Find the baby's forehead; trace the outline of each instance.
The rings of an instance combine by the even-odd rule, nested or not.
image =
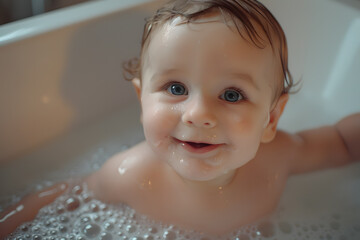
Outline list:
[[[219,8],[212,8],[201,14],[197,16],[192,18],[188,18],[184,16],[180,15],[175,16],[162,23],[162,25],[168,25],[172,26],[184,24],[200,24],[216,22],[225,24],[231,30],[238,33],[241,37],[258,47],[263,48],[268,45],[272,45],[277,43],[279,39],[276,32],[269,27],[270,23],[263,19],[261,20],[252,16],[238,16],[231,13],[223,10]]]
[[[187,42],[192,41],[192,42],[196,41],[204,43],[213,42],[215,38],[217,41],[214,47],[227,51],[231,54],[234,50],[226,48],[226,44],[232,45],[235,48],[248,49],[252,49],[252,51],[244,51],[244,53],[250,53],[255,52],[263,55],[264,52],[268,53],[267,56],[271,56],[270,61],[274,61],[274,58],[277,58],[276,52],[268,42],[261,47],[258,46],[252,41],[251,36],[247,36],[243,32],[247,31],[244,29],[238,30],[235,23],[227,15],[226,17],[218,11],[212,11],[200,16],[197,18],[189,21],[182,16],[177,16],[168,20],[162,24],[157,26],[152,32],[152,36],[150,36],[150,40],[145,53],[148,55],[149,45],[160,44],[153,41],[159,42],[160,41],[163,46],[163,51],[165,51],[175,42],[182,47],[186,46]],[[260,37],[265,38],[264,33],[261,33],[261,27],[254,25]],[[175,59],[178,56],[174,56]]]
[[[210,68],[209,71],[218,71],[215,73],[241,72],[248,71],[254,75],[258,75],[264,71],[273,72],[274,55],[270,47],[260,49],[243,39],[235,30],[230,28],[218,17],[204,19],[200,22],[184,23],[179,19],[169,22],[160,28],[154,33],[152,41],[149,46],[145,62],[145,67],[155,67],[155,69],[162,69],[169,66],[176,68],[193,69],[194,66],[205,66]],[[194,58],[198,58],[200,62],[193,62]],[[196,65],[192,65],[187,62],[192,62]]]
[[[208,11],[200,15],[195,18],[188,18],[181,15],[176,15],[166,20],[158,22],[153,26],[149,26],[152,28],[151,34],[149,35],[147,43],[143,46],[142,54],[146,52],[148,49],[150,42],[154,40],[158,34],[162,34],[165,32],[162,30],[166,29],[165,34],[170,32],[170,30],[178,26],[182,26],[184,25],[196,30],[197,26],[200,26],[204,24],[218,23],[226,25],[228,29],[235,33],[251,45],[257,47],[255,48],[263,49],[271,47],[274,55],[278,54],[278,48],[279,42],[278,38],[275,33],[271,33],[270,37],[264,30],[264,26],[261,25],[254,20],[249,20],[252,22],[250,27],[245,24],[242,23],[241,20],[234,16],[229,13],[220,10],[215,8],[210,11]]]

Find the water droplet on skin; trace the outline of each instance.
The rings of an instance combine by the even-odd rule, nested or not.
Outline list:
[[[120,167],[119,166],[118,171],[120,174],[120,175],[124,175],[125,174],[127,169],[126,168],[122,168]]]
[[[279,222],[279,228],[283,233],[290,234],[292,232],[292,228],[291,224],[290,224],[286,222]]]
[[[87,224],[83,229],[83,233],[88,237],[96,237],[100,232],[101,228],[96,224],[90,223],[92,224]]]

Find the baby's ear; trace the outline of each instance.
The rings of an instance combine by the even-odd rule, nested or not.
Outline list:
[[[135,77],[132,81],[132,83],[135,89],[135,91],[140,102],[141,105],[141,83],[140,79],[136,78]],[[142,111],[140,117],[140,121],[142,124]]]
[[[140,79],[136,78],[135,77],[132,81],[132,83],[135,89],[137,96],[140,102],[141,100],[141,83]]]
[[[261,141],[262,143],[266,143],[271,141],[275,138],[277,127],[278,122],[282,114],[287,102],[289,98],[288,94],[282,94],[279,98],[276,104],[276,105],[270,113],[269,119],[269,123],[266,125]]]

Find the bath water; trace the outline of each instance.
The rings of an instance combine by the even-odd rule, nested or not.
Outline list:
[[[241,240],[260,239],[339,239],[343,240],[350,239],[358,239],[360,236],[360,226],[358,221],[349,223],[343,214],[331,214],[327,216],[323,216],[320,223],[316,221],[310,222],[306,222],[299,220],[292,220],[282,219],[279,213],[272,217],[255,224],[246,226],[226,236],[207,236],[201,233],[197,232],[183,230],[175,226],[164,224],[149,220],[146,216],[141,215],[137,213],[131,208],[123,204],[110,205],[94,199],[84,184],[73,184],[65,194],[61,196],[52,204],[41,209],[37,217],[34,221],[21,225],[17,230],[8,237],[8,239],[46,239],[50,240],[55,239],[100,239],[104,240],[119,239],[145,240],[156,239],[166,239],[170,240],[181,239],[237,239]]]
[[[124,150],[142,139],[141,127],[132,125],[138,117],[136,111],[128,111],[127,117],[122,114],[117,114],[63,138],[51,145],[51,154],[60,155],[64,150],[65,144],[68,152],[71,145],[78,141],[89,141],[89,135],[102,139],[98,144],[91,143],[89,148],[82,148],[83,152],[80,156],[76,150],[71,161],[59,170],[54,170],[42,175],[42,179],[22,189],[20,193],[1,196],[0,210],[19,201],[26,193],[40,190],[59,181],[67,180],[70,186],[65,194],[61,196],[53,203],[41,209],[36,219],[20,226],[6,239],[72,239],[76,240],[87,239],[127,239],[131,240],[164,239],[227,239],[250,240],[266,239],[279,240],[283,239],[330,240],[334,239],[345,240],[360,239],[360,205],[359,176],[360,168],[359,164],[344,168],[319,172],[290,178],[283,196],[274,214],[251,225],[245,226],[225,236],[207,236],[199,232],[185,230],[178,227],[153,221],[140,214],[125,204],[106,204],[94,198],[85,185],[78,178],[98,169],[112,154]],[[48,147],[43,150],[33,154],[32,158],[42,156],[50,151]],[[99,133],[109,131],[103,129],[111,129],[111,134],[104,134],[105,138]]]

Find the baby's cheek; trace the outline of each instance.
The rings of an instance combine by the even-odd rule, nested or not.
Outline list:
[[[248,136],[253,134],[254,132],[254,128],[256,124],[254,122],[255,119],[252,117],[250,113],[244,113],[240,114],[235,114],[231,116],[229,116],[229,118],[228,122],[231,123],[227,126],[229,126],[229,130],[239,136],[239,134],[243,136]]]
[[[176,121],[176,117],[171,110],[165,105],[158,105],[160,104],[152,105],[149,103],[144,109],[143,105],[143,124],[145,135],[148,140],[161,141],[166,138],[170,135]]]
[[[263,122],[260,122],[260,120],[248,114],[248,115],[237,116],[236,121],[234,121],[232,125],[230,123],[229,131],[228,136],[232,136],[231,142],[238,146],[236,147],[242,151],[246,150],[251,156],[257,151],[260,141],[262,135],[263,127]]]

